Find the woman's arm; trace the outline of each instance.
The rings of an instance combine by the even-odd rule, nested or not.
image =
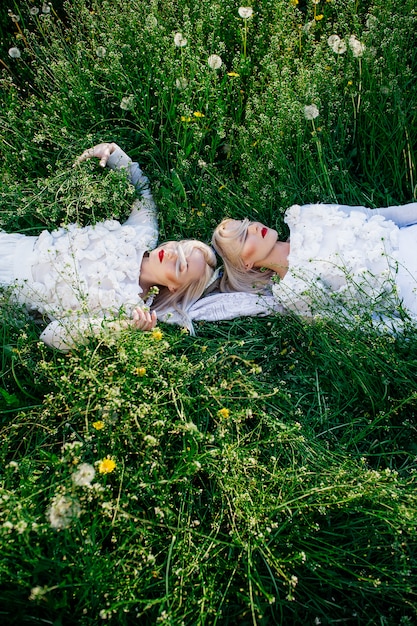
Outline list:
[[[128,173],[130,183],[134,186],[140,198],[132,204],[130,215],[125,224],[133,227],[139,229],[141,234],[147,242],[147,249],[153,249],[157,244],[158,234],[157,211],[151,192],[148,178],[145,176],[137,162],[133,162],[130,158],[115,142],[110,143],[102,143],[95,146],[84,151],[81,156],[77,158],[75,165],[90,158],[96,158],[100,159],[100,167],[108,166],[112,170],[126,169]]]

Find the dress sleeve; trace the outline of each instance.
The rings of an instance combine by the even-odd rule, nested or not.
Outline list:
[[[40,335],[40,339],[48,346],[56,349],[62,352],[67,352],[74,348],[87,342],[89,338],[96,337],[100,335],[105,336],[126,329],[129,325],[129,320],[108,320],[104,318],[94,317],[87,318],[56,320],[50,322]]]
[[[118,147],[110,156],[107,163],[108,168],[116,170],[123,169],[127,169],[130,183],[134,186],[139,197],[132,205],[130,215],[125,224],[133,227],[139,231],[142,236],[148,235],[149,243],[148,248],[153,249],[157,244],[158,234],[157,209],[151,191],[148,178],[145,176],[137,162],[133,162],[127,154],[122,149]]]
[[[417,202],[415,202],[397,206],[392,206],[373,209],[362,207],[364,206],[355,206],[339,205],[338,209],[349,215],[352,211],[356,211],[362,213],[368,217],[376,215],[382,216],[386,219],[391,221],[400,228],[406,227],[417,223]]]

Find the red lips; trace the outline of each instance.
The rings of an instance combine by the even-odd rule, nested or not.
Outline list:
[[[261,232],[262,238],[265,238],[266,235],[268,230],[265,226],[264,228],[262,228]]]
[[[160,250],[158,254],[160,262],[162,263],[164,257],[164,253],[165,254],[163,249],[161,250]]]

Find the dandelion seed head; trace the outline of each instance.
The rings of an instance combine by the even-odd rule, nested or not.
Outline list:
[[[47,14],[49,14],[51,10],[51,8],[50,3],[48,3],[44,2],[42,6],[42,13]]]
[[[353,55],[353,56],[357,58],[362,56],[364,52],[365,48],[365,45],[357,39],[355,35],[351,35],[349,38],[349,45],[352,51]]]
[[[319,116],[319,111],[316,105],[312,104],[310,105],[306,105],[304,108],[304,115],[307,120],[313,120]]]
[[[29,13],[34,16],[39,14],[39,8],[37,7],[32,7],[29,9]]]
[[[120,103],[120,108],[123,110],[129,111],[133,109],[135,103],[135,99],[133,95],[131,95],[123,97]]]
[[[8,51],[9,56],[12,58],[19,58],[21,57],[21,53],[18,47],[11,47]]]
[[[59,495],[54,497],[51,505],[47,512],[47,516],[49,520],[51,527],[57,529],[61,529],[68,528],[70,525],[72,520],[78,518],[82,512],[78,501],[74,500],[62,495]]]
[[[106,52],[107,52],[105,47],[101,46],[100,46],[96,48],[96,56],[99,58],[103,58],[106,56]]]
[[[176,87],[179,89],[185,89],[188,85],[188,81],[185,77],[181,77],[176,79]]]
[[[239,7],[238,12],[239,16],[243,19],[249,19],[253,14],[253,9],[250,7],[245,7],[241,6],[243,7]]]
[[[90,464],[86,463],[81,463],[78,467],[76,471],[72,475],[72,479],[73,483],[77,486],[86,487],[91,487],[91,484],[95,476],[95,471],[94,467]]]
[[[174,36],[174,42],[177,47],[185,47],[187,44],[187,39],[179,32],[177,32]]]
[[[329,35],[328,41],[327,39],[328,44],[331,48],[336,54],[342,54],[346,51],[347,47],[345,42],[338,36],[338,35],[334,34],[330,36]]]
[[[208,57],[208,61],[207,61],[210,68],[214,70],[220,68],[222,64],[222,60],[220,56],[216,54],[213,54]]]

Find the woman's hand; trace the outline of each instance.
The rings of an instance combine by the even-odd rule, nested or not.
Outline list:
[[[132,316],[132,320],[134,328],[146,331],[151,330],[155,327],[157,323],[157,318],[155,310],[151,313],[149,310],[145,310],[140,307],[136,307],[133,311]]]
[[[74,166],[90,158],[96,158],[100,159],[100,166],[105,167],[110,156],[118,148],[117,144],[112,142],[113,143],[101,143],[95,146],[84,151],[75,161]]]

